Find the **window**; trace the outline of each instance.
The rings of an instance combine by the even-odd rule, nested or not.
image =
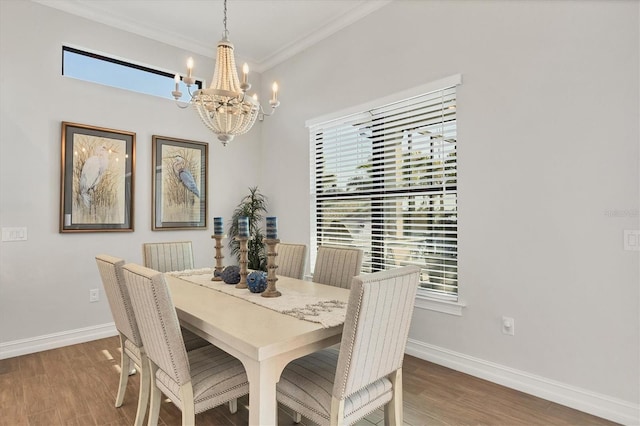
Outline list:
[[[373,103],[349,113],[308,122],[312,154],[311,199],[312,222],[315,226],[311,237],[312,247],[325,244],[358,247],[364,250],[363,272],[368,273],[411,264],[422,267],[420,285],[422,293],[448,300],[457,300],[457,216],[456,85],[462,81],[460,75],[405,93]]]
[[[101,84],[165,98],[174,99],[171,93],[175,87],[174,74],[127,62],[117,59],[69,47],[63,45],[62,52],[62,75]],[[190,99],[186,85],[180,81],[180,90],[183,94],[181,100],[186,102]],[[202,88],[202,81],[196,80],[196,89]]]

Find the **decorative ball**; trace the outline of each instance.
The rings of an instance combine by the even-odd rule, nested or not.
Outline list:
[[[234,265],[228,266],[224,268],[220,275],[223,281],[227,284],[236,284],[240,282],[240,270],[239,266]]]
[[[250,273],[247,277],[247,285],[249,290],[253,293],[260,293],[266,290],[267,286],[267,276],[266,272],[259,271],[255,271]]]

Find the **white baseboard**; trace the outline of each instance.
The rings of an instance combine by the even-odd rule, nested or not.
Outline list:
[[[0,359],[4,359],[57,348],[113,336],[118,334],[114,322],[110,323],[56,333],[25,339],[0,343]]]
[[[640,405],[625,401],[572,386],[498,364],[494,363],[415,340],[409,339],[406,350],[407,354],[517,390],[612,421],[627,425],[640,425]]]

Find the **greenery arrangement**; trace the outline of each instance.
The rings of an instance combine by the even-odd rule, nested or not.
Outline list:
[[[264,235],[260,226],[267,210],[267,198],[259,191],[258,187],[249,188],[249,194],[242,198],[232,215],[232,219],[228,234],[229,236],[229,246],[232,254],[235,255],[238,261],[240,256],[239,247],[239,242],[234,239],[238,234],[238,218],[244,216],[248,217],[249,227],[248,254],[247,252],[248,269],[266,271],[267,267],[267,258],[265,246],[263,242]]]

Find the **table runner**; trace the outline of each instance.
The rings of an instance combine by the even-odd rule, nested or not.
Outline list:
[[[243,299],[250,302],[299,319],[320,324],[325,328],[336,326],[344,323],[347,303],[342,301],[315,297],[288,289],[280,297],[270,298],[262,297],[260,293],[252,293],[247,289],[238,289],[233,285],[227,284],[221,281],[211,281],[213,271],[210,267],[201,269],[167,272],[167,274],[178,277],[192,283]]]

